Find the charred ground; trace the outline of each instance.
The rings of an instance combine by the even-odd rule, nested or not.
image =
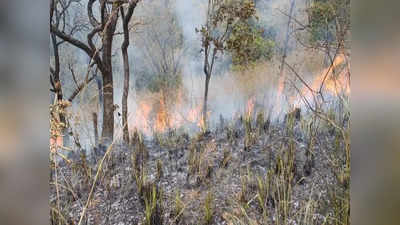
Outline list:
[[[96,153],[87,158],[84,150],[71,155],[71,163],[63,161],[57,165],[57,170],[52,169],[50,201],[52,208],[51,218],[52,224],[58,224],[58,220],[68,224],[78,224],[83,209],[87,204],[87,211],[81,224],[340,224],[349,222],[349,172],[347,166],[349,159],[346,153],[346,144],[341,132],[329,123],[314,116],[307,117],[298,117],[296,113],[289,114],[284,121],[271,123],[260,113],[253,117],[241,117],[229,122],[223,121],[211,131],[203,132],[190,136],[173,130],[147,138],[138,132],[133,133],[130,146],[117,144],[107,149],[94,149]],[[347,122],[334,120],[345,128]],[[58,177],[56,190],[54,170]],[[58,197],[62,206],[56,206]],[[61,208],[62,212],[55,210]]]

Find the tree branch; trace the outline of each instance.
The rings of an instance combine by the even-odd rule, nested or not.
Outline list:
[[[87,10],[89,21],[93,27],[96,27],[100,25],[100,24],[94,16],[93,13],[93,3],[97,0],[89,0],[87,6]]]
[[[58,29],[55,25],[51,25],[50,27],[50,31],[65,41],[69,42],[71,44],[87,53],[88,56],[92,57],[94,53],[91,49],[91,48],[81,41],[59,30]]]

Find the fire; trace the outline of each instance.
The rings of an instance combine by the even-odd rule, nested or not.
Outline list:
[[[152,108],[146,101],[145,99],[138,104],[138,107],[135,113],[134,118],[135,118],[133,123],[134,127],[143,131],[146,135],[150,135],[151,133],[150,125],[149,125],[148,121],[151,110],[152,112]]]
[[[190,108],[187,107],[189,101],[183,97],[185,96],[180,89],[173,102],[168,102],[164,99],[169,99],[161,93],[143,94],[146,96],[137,104],[137,108],[132,116],[133,120],[130,126],[132,129],[136,128],[144,132],[145,135],[150,136],[154,133],[163,133],[171,129],[178,129],[188,123],[196,125],[201,128],[203,126],[202,121],[202,104],[194,105]],[[211,115],[209,111],[207,115]]]
[[[279,113],[281,110],[281,101],[283,94],[283,93],[285,86],[285,79],[286,77],[284,72],[283,72],[281,77],[279,77],[278,85],[277,96],[276,94],[275,105],[277,108],[274,110]]]
[[[252,113],[253,114],[255,103],[255,96],[251,97],[247,102],[246,113],[248,117],[251,117]]]
[[[290,106],[297,107],[302,107],[303,103],[302,99],[303,97],[312,103],[313,95],[321,90],[323,96],[331,96],[336,97],[343,94],[347,96],[350,95],[350,91],[349,70],[350,66],[344,54],[337,54],[331,66],[324,69],[317,74],[308,86],[304,86],[300,91],[300,96],[298,93],[287,97],[288,102]],[[277,93],[275,101],[275,106],[278,107],[274,110],[278,115],[281,111],[282,103],[282,98],[285,87],[285,76],[280,77],[278,82]],[[309,88],[313,89],[311,92]]]
[[[199,123],[197,122],[201,121],[202,111],[202,105],[199,105],[189,110],[187,119],[188,119],[189,122],[194,123]]]
[[[167,128],[168,126],[169,128],[168,115],[168,114],[164,100],[161,98],[159,102],[159,108],[158,112],[156,116],[155,128],[157,132],[165,132]]]
[[[346,62],[344,54],[338,54],[335,58],[331,66],[325,69],[315,78],[310,86],[314,91],[319,91],[319,90],[323,84],[322,89],[324,92],[333,96],[337,96],[342,93],[346,95],[350,95],[350,84],[348,74],[348,68],[339,68]],[[305,87],[302,92],[305,97],[310,97],[311,94],[308,88]]]
[[[162,92],[154,93],[143,93],[136,99],[137,103],[136,111],[131,114],[130,129],[136,128],[142,131],[145,135],[150,136],[154,133],[163,133],[173,129],[179,129],[186,125],[192,126],[193,125],[201,129],[205,127],[202,116],[203,106],[200,99],[194,99],[188,98],[182,87],[176,94],[174,98]],[[349,64],[344,55],[340,54],[335,57],[333,64],[329,67],[319,71],[312,81],[308,83],[308,87],[304,87],[299,90],[300,94],[294,94],[290,96],[285,96],[290,106],[299,107],[303,106],[302,98],[304,97],[311,101],[314,94],[318,91],[323,83],[321,91],[326,96],[336,96],[344,94],[350,95],[349,78]],[[285,73],[279,78],[275,103],[275,109],[272,113],[280,115],[283,105],[282,101],[286,86]],[[243,115],[250,117],[254,114],[255,110],[256,96],[252,95],[247,101],[243,109],[236,111]],[[210,119],[211,111],[207,111],[208,118]],[[313,91],[310,93],[309,86]]]

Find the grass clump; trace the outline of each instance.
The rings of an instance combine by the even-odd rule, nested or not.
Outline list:
[[[204,224],[205,225],[209,225],[213,224],[213,219],[215,211],[214,198],[212,191],[209,191],[204,201],[203,208],[204,218],[203,216]]]
[[[212,152],[216,150],[216,147],[214,143],[210,142],[211,143],[201,144],[192,144],[189,149],[190,149],[188,160],[189,170],[189,175],[198,177],[198,181],[204,182],[211,177],[213,170],[213,163],[211,155]]]
[[[238,199],[240,203],[245,204],[247,208],[247,203],[250,199],[251,197],[251,193],[253,189],[253,175],[248,166],[247,170],[247,174],[243,175],[240,177],[241,181],[241,190],[238,195]]]
[[[245,150],[249,150],[256,142],[258,137],[258,133],[256,129],[253,128],[252,123],[252,117],[250,116],[246,116],[244,119],[245,133],[244,148]]]
[[[163,224],[163,220],[162,197],[162,191],[154,184],[153,183],[151,190],[147,193],[146,193],[144,197],[145,205],[145,219],[144,224],[147,225],[159,225]]]
[[[269,171],[265,177],[257,177],[257,199],[260,206],[262,210],[263,216],[266,220],[267,216],[267,206],[270,196],[270,182],[271,172]]]
[[[173,218],[174,216],[174,222],[175,220],[178,224],[182,218],[182,214],[185,206],[184,205],[183,201],[182,201],[180,192],[179,189],[176,193],[174,201],[174,207],[172,213]]]

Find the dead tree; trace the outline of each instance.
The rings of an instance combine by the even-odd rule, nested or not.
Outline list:
[[[114,103],[112,61],[112,45],[113,41],[120,8],[125,1],[117,0],[113,1],[103,0],[88,0],[87,5],[87,15],[92,28],[87,35],[87,44],[80,40],[71,33],[68,33],[59,27],[51,17],[50,20],[50,32],[66,42],[80,49],[86,53],[91,60],[90,66],[96,65],[102,75],[104,100],[103,112],[102,141],[110,141],[113,139],[114,131]],[[99,5],[100,18],[96,18],[93,12],[94,3],[98,1]],[[53,13],[58,12],[56,5],[63,1],[57,1],[56,3],[52,2]],[[97,34],[101,42],[100,46],[95,46],[94,38]],[[79,0],[70,0],[71,3],[79,3]]]
[[[123,7],[120,8],[122,21],[123,25],[123,32],[124,40],[121,47],[122,54],[123,58],[124,74],[124,83],[122,101],[122,113],[123,135],[123,139],[125,143],[129,144],[129,140],[128,117],[128,106],[127,102],[129,91],[130,73],[128,53],[129,39],[129,22],[131,18],[139,0],[135,0],[133,1],[129,1],[126,15]]]

